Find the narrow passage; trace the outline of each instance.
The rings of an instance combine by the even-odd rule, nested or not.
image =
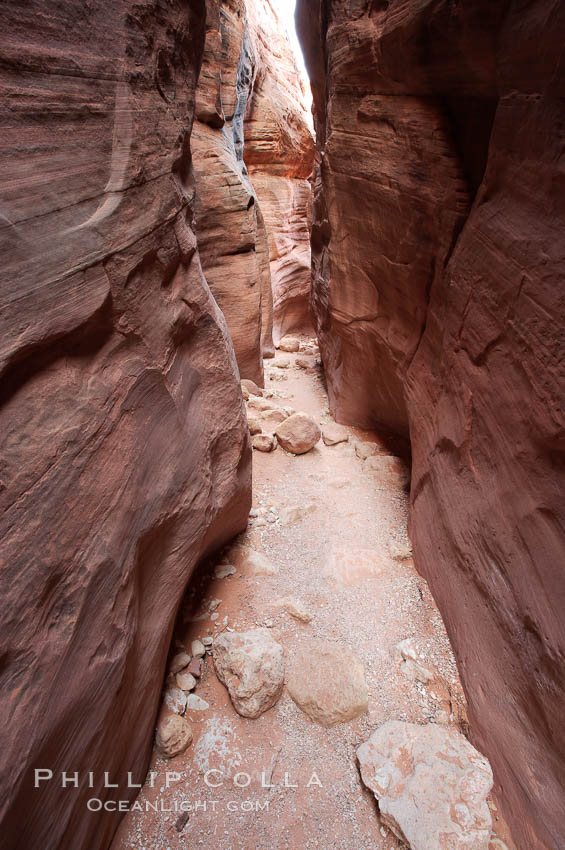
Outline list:
[[[391,850],[402,845],[380,822],[373,795],[361,782],[355,752],[377,727],[389,719],[465,726],[464,699],[444,626],[426,584],[414,569],[407,529],[408,499],[405,470],[377,434],[334,425],[329,414],[316,340],[302,338],[299,353],[278,352],[274,360],[265,360],[266,387],[261,396],[250,395],[248,414],[260,417],[264,432],[272,431],[281,417],[271,411],[290,408],[312,414],[327,435],[346,440],[328,446],[321,440],[309,453],[295,456],[279,448],[269,453],[254,451],[253,507],[248,530],[204,569],[191,586],[176,635],[176,651],[190,653],[194,639],[207,643],[229,628],[239,633],[265,627],[284,647],[286,676],[305,689],[318,670],[325,684],[321,709],[328,717],[360,695],[339,692],[350,667],[362,664],[368,692],[368,709],[355,719],[326,728],[301,710],[285,689],[274,707],[252,720],[235,712],[226,688],[218,681],[209,652],[203,657],[202,674],[193,693],[199,698],[185,711],[195,737],[186,752],[168,761],[153,758],[153,788],[146,784],[138,799],[142,807],[154,803],[160,811],[132,812],[123,821],[112,850],[159,850],[201,847],[222,850],[300,850],[306,848],[353,850]],[[493,826],[503,837],[504,827],[493,810]],[[182,800],[192,804],[188,817],[180,811]],[[166,771],[177,773],[167,787]],[[334,658],[323,654],[329,644]]]

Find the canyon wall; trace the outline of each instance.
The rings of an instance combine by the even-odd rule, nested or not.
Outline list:
[[[87,810],[88,798],[132,799],[138,790],[127,786],[127,771],[141,783],[148,765],[157,708],[175,614],[187,582],[198,559],[245,527],[250,503],[250,447],[234,354],[225,322],[203,277],[194,232],[194,195],[190,143],[196,81],[204,43],[205,7],[199,0],[156,0],[91,4],[34,0],[5,10],[1,51],[4,101],[2,120],[1,236],[3,264],[0,377],[1,382],[0,551],[3,591],[1,605],[2,845],[7,848],[106,848],[121,815]],[[35,768],[53,771],[53,780],[33,789]],[[79,787],[61,788],[61,771],[79,774]],[[104,770],[119,789],[104,788]]]
[[[319,165],[316,177],[312,232],[313,302],[333,414],[337,419],[409,435],[412,447],[411,526],[417,565],[429,581],[448,628],[467,693],[473,740],[493,764],[498,798],[519,850],[560,850],[565,844],[565,744],[561,717],[565,696],[565,595],[563,502],[565,297],[565,181],[562,159],[565,126],[564,5],[556,0],[454,3],[447,0],[319,0],[315,4],[299,0],[297,20],[313,85]]]
[[[270,0],[208,0],[204,57],[197,91],[196,118],[192,143],[197,190],[196,213],[198,240],[203,268],[212,291],[228,322],[241,375],[263,385],[263,357],[274,356],[273,333],[276,341],[288,330],[312,326],[308,309],[310,278],[310,251],[308,221],[311,198],[310,177],[315,149],[303,99],[302,86],[290,45]]]
[[[257,73],[245,116],[245,161],[264,216],[268,235],[271,279],[273,294],[273,336],[276,344],[288,331],[312,330],[312,323],[309,310],[310,279],[310,243],[309,224],[312,192],[309,180],[313,168],[315,149],[302,83],[290,45],[274,6],[269,0],[254,0],[248,3],[249,24],[257,55]]]
[[[249,30],[245,0],[206,0],[206,39],[201,73],[197,91],[196,116],[192,144],[197,188],[196,217],[199,248],[206,277],[218,304],[224,313],[232,338],[241,376],[263,385],[263,356],[274,356],[272,336],[273,308],[267,237],[263,216],[243,159],[244,149],[243,120],[257,72],[257,56],[254,40]]]

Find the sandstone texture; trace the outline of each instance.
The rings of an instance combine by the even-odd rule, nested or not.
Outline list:
[[[172,629],[180,599],[197,560],[245,527],[250,503],[250,446],[234,355],[224,319],[203,277],[195,237],[190,139],[196,80],[204,43],[204,4],[182,0],[82,4],[32,0],[4,8],[2,47],[2,255],[0,389],[1,400],[0,529],[2,662],[1,717],[2,844],[11,848],[106,848],[117,826],[120,814],[87,811],[87,798],[116,798],[115,789],[103,788],[105,770],[120,787],[119,798],[133,800],[138,790],[127,786],[127,772],[138,782],[146,775]],[[61,790],[60,771],[94,772],[94,786]],[[34,768],[51,769],[55,778],[34,790]]]
[[[392,720],[384,724],[356,751],[363,781],[375,793],[382,822],[413,850],[438,850],[443,847],[452,850],[488,850],[492,820],[487,800],[493,781],[489,763],[458,731],[433,724],[421,725]]]
[[[302,454],[308,452],[317,444],[321,437],[321,431],[319,426],[315,420],[308,414],[300,412],[290,416],[277,426],[275,433],[281,446],[286,450],[295,454]]]
[[[323,426],[322,431],[322,436],[324,444],[328,446],[332,446],[349,441],[349,433],[347,429],[334,423],[328,423]]]
[[[497,797],[520,850],[557,850],[565,845],[563,790],[565,762],[562,709],[565,698],[565,574],[561,566],[563,549],[564,345],[565,195],[560,157],[563,146],[563,122],[565,6],[553,0],[454,3],[447,0],[398,0],[392,3],[299,1],[298,22],[313,86],[319,165],[316,176],[312,229],[313,305],[333,415],[337,420],[409,434],[412,448],[411,532],[417,566],[429,581],[454,646],[467,696],[473,740],[493,765]]]
[[[283,647],[273,639],[268,629],[263,628],[242,633],[228,632],[221,634],[214,642],[213,649],[214,665],[218,678],[227,688],[236,711],[244,717],[255,718],[273,706],[279,698],[284,684],[285,669]]]
[[[277,438],[268,434],[257,434],[252,437],[252,445],[255,450],[265,453],[269,453],[276,449],[277,445]]]
[[[267,237],[263,216],[244,162],[243,120],[257,73],[257,50],[249,27],[245,0],[206,0],[206,39],[196,101],[196,119],[193,132],[192,145],[196,183],[196,218],[199,246],[203,269],[214,296],[225,316],[233,342],[241,377],[263,384],[263,354],[274,353],[272,339],[272,296]]]
[[[283,25],[277,16],[276,3],[267,0],[248,0],[249,23],[257,53],[257,75],[245,117],[245,161],[263,213],[267,233],[273,300],[273,338],[275,343],[289,330],[310,331],[312,326],[309,308],[310,278],[310,239],[309,228],[312,194],[310,179],[313,168],[315,148],[310,116],[305,105],[302,81]]]
[[[308,218],[311,199],[310,182],[315,148],[303,101],[302,85],[288,40],[270,0],[206,0],[206,39],[196,102],[196,119],[192,140],[196,185],[196,217],[199,249],[204,272],[215,297],[226,318],[233,341],[241,376],[263,385],[263,357],[273,356],[273,296],[276,303],[276,338],[287,328],[312,327],[308,311],[310,256]]]
[[[155,744],[157,753],[160,757],[168,759],[172,758],[184,752],[192,741],[193,736],[191,728],[187,720],[177,714],[167,714],[165,711],[160,718],[156,734]]]
[[[267,557],[261,553],[253,550],[248,550],[244,555],[239,565],[241,570],[248,571],[251,575],[260,576],[268,576],[276,574],[278,571],[277,567]]]
[[[326,641],[314,640],[296,653],[289,661],[289,670],[287,684],[288,692],[296,704],[315,721],[326,727],[331,727],[339,723],[351,721],[368,710],[368,694],[363,665],[348,648]]]

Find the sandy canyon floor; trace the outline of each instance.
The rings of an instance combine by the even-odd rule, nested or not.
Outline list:
[[[380,435],[347,428],[349,440],[332,446],[321,442],[307,454],[294,456],[278,448],[273,453],[254,452],[253,511],[247,531],[196,575],[175,634],[176,647],[190,652],[192,639],[213,637],[227,628],[240,631],[266,626],[284,646],[287,666],[319,638],[351,651],[364,665],[370,709],[356,720],[327,729],[312,721],[293,701],[285,689],[277,705],[254,720],[239,716],[216,676],[211,656],[206,655],[196,693],[209,707],[186,711],[195,739],[184,753],[167,762],[153,756],[151,768],[155,775],[141,790],[138,800],[158,807],[159,811],[130,812],[122,822],[112,850],[159,850],[202,847],[217,850],[299,850],[391,850],[403,845],[381,824],[373,795],[361,783],[355,751],[381,723],[391,719],[452,724],[466,731],[464,699],[444,626],[426,584],[414,568],[407,531],[408,494],[397,469],[377,468],[361,458],[359,444],[373,442],[388,452]],[[266,363],[266,392],[274,408],[288,406],[313,415],[322,427],[331,422],[315,341],[303,339],[300,354],[279,353]],[[246,547],[262,553],[276,568],[274,575],[253,575],[240,568]],[[427,683],[420,681],[395,647],[409,637],[417,651],[418,664],[433,675]],[[492,801],[493,833],[491,848],[514,847]],[[288,612],[289,597],[311,620],[305,623]],[[224,578],[213,578],[216,567],[233,564],[237,572]],[[192,804],[188,817],[181,812],[181,801]],[[167,788],[166,771],[179,774]],[[265,418],[264,431],[276,425]]]

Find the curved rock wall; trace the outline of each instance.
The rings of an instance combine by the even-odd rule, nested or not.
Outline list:
[[[298,19],[313,84],[320,165],[316,179],[312,234],[313,303],[333,411],[339,420],[386,428],[410,436],[413,458],[411,526],[418,566],[428,578],[449,630],[466,688],[474,740],[493,765],[499,798],[520,850],[565,847],[563,796],[565,749],[561,717],[565,694],[565,574],[560,566],[565,542],[562,492],[564,436],[563,398],[564,246],[563,112],[565,7],[555,0],[455,3],[444,0],[343,0],[299,1]]]
[[[274,354],[272,338],[272,296],[267,237],[263,216],[244,162],[243,119],[256,76],[257,58],[254,41],[249,31],[245,0],[207,0],[206,9],[207,30],[202,70],[198,86],[196,116],[192,144],[197,188],[196,217],[199,246],[204,272],[218,304],[224,313],[233,341],[241,377],[263,385],[263,357]]]
[[[245,527],[250,501],[250,449],[234,354],[226,325],[203,277],[194,234],[190,137],[196,79],[203,47],[205,11],[202,2],[182,0],[93,4],[33,0],[4,12],[2,49],[5,108],[2,115],[2,243],[1,378],[0,555],[3,591],[1,605],[2,845],[11,848],[95,848],[108,846],[120,815],[87,811],[86,800],[116,798],[116,790],[103,788],[104,770],[120,786],[119,799],[134,798],[137,789],[127,787],[127,771],[140,783],[147,769],[164,668],[177,606],[197,559]],[[79,788],[61,788],[61,771],[79,772]],[[35,768],[53,771],[53,780],[33,789]],[[87,771],[94,771],[93,787],[87,787]]]
[[[273,336],[276,344],[288,331],[312,330],[312,323],[309,308],[311,266],[309,225],[312,192],[309,180],[313,168],[315,149],[302,83],[290,45],[273,4],[268,0],[248,0],[249,23],[257,53],[257,74],[245,117],[245,160],[264,215],[269,241],[270,266],[273,294]]]

